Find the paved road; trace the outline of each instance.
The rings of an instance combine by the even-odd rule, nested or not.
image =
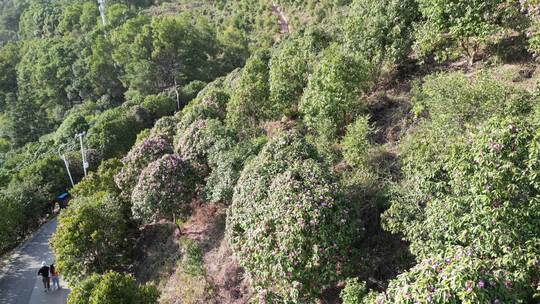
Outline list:
[[[54,260],[48,244],[49,239],[56,229],[56,220],[54,219],[45,224],[35,235],[32,239],[23,244],[14,254],[12,262],[6,268],[0,271],[0,304],[39,304],[43,303],[52,304],[65,304],[69,290],[65,289],[44,293],[41,278],[36,275],[42,261],[49,263]],[[61,280],[61,286],[63,285]]]

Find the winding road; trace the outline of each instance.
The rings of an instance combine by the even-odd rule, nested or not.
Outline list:
[[[53,219],[42,226],[31,239],[26,242],[13,253],[11,260],[5,268],[0,270],[0,304],[36,304],[40,303],[55,304],[65,304],[69,290],[64,288],[64,289],[44,293],[41,278],[37,276],[37,272],[40,267],[42,261],[53,262],[53,256],[49,247],[48,241],[56,229],[56,219]],[[61,280],[60,284],[63,285]]]

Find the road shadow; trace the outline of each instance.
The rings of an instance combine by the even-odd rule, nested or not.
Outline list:
[[[54,260],[49,244],[49,240],[56,229],[57,221],[54,219],[43,225],[33,237],[13,253],[10,263],[3,270],[3,274],[0,278],[0,304],[32,304],[36,303],[59,304],[65,304],[67,300],[68,289],[55,290],[44,294],[41,278],[36,275],[43,260],[48,264],[52,263]]]

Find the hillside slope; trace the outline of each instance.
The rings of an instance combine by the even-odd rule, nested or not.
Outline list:
[[[72,288],[68,303],[210,303],[535,303],[539,300],[540,262],[540,144],[540,73],[536,57],[539,43],[538,1],[433,1],[429,0],[279,1],[107,1],[103,23],[98,6],[92,1],[9,1],[20,9],[5,14],[17,20],[17,35],[7,35],[0,51],[1,145],[2,149],[0,207],[6,215],[0,223],[1,251],[8,250],[35,228],[39,219],[50,210],[55,195],[70,186],[59,153],[65,155],[75,181],[69,207],[60,214],[58,228],[51,241],[59,269]],[[79,156],[77,136],[83,136],[84,157]],[[82,171],[83,158],[89,163],[88,174]],[[13,34],[15,22],[4,28]]]

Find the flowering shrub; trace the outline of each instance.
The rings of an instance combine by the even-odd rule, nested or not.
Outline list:
[[[150,222],[162,218],[172,219],[176,215],[185,215],[188,210],[194,190],[196,182],[192,167],[184,160],[176,155],[168,154],[151,163],[143,170],[133,191],[131,196],[132,206],[132,211],[135,218],[146,222]]]
[[[115,176],[115,180],[119,188],[125,193],[131,193],[139,178],[141,171],[150,163],[158,159],[162,156],[173,152],[173,146],[169,139],[163,136],[158,135],[144,139],[140,143],[133,147],[123,160],[124,166],[118,175]]]
[[[206,119],[216,119],[223,120],[225,117],[225,109],[226,105],[229,100],[229,95],[221,89],[215,88],[210,88],[206,90],[206,89],[183,110],[178,127],[178,133],[182,132],[197,120]]]
[[[456,144],[450,149],[452,153],[445,159],[443,177],[435,175],[431,177],[436,195],[424,195],[425,201],[418,202],[415,208],[402,209],[395,201],[389,212],[391,222],[406,221],[406,225],[398,225],[411,243],[411,250],[424,259],[430,258],[434,252],[448,252],[448,246],[462,246],[476,258],[466,263],[485,265],[480,268],[470,268],[467,272],[459,268],[449,268],[448,273],[455,271],[454,277],[475,282],[487,273],[490,280],[508,280],[518,289],[506,291],[498,285],[492,290],[484,290],[479,294],[462,294],[462,285],[451,285],[455,303],[467,302],[478,303],[497,300],[501,303],[531,302],[539,282],[540,228],[536,221],[540,216],[540,176],[538,172],[540,165],[540,136],[538,123],[521,118],[492,119],[462,143]],[[418,275],[411,274],[396,284],[403,286]],[[389,303],[410,303],[396,300],[395,295],[390,297]],[[453,303],[444,301],[449,298],[440,298],[439,303]],[[450,279],[439,286],[447,286],[452,280]],[[420,265],[417,273],[422,272],[425,267]],[[461,278],[458,273],[469,273]],[[489,271],[493,271],[493,278],[489,276]],[[408,217],[414,213],[412,222]],[[419,284],[426,280],[418,278]],[[411,287],[402,287],[404,291]]]
[[[145,139],[149,137],[151,133],[151,129],[145,129],[143,130],[137,134],[137,138],[133,146],[135,146],[142,142]]]
[[[245,163],[250,159],[258,154],[262,147],[266,142],[266,137],[261,137],[253,140],[242,142],[233,146],[228,150],[212,151],[208,156],[208,161],[211,171],[206,180],[206,184],[204,190],[205,200],[209,202],[230,202],[232,198],[234,188],[239,178]]]
[[[536,0],[519,0],[523,11],[526,11],[531,23],[530,27],[526,32],[528,39],[529,37],[528,44],[529,42],[528,48],[530,52],[534,55],[537,60],[540,58],[540,19],[540,1]]]
[[[347,263],[346,259],[353,234],[358,234],[359,230],[352,226],[348,217],[348,210],[337,197],[337,189],[327,169],[313,158],[314,154],[312,148],[293,131],[279,136],[268,143],[257,157],[246,166],[235,188],[232,204],[228,211],[227,218],[226,237],[235,254],[266,302],[278,301],[289,302],[310,302],[325,288],[340,278]]]
[[[540,21],[536,20],[534,22],[534,30],[530,31],[529,38],[529,43],[528,50],[534,55],[536,59],[540,58]]]
[[[230,133],[220,121],[215,119],[209,119],[207,120],[196,120],[183,132],[178,135],[176,142],[176,150],[183,158],[202,164],[206,164],[207,160],[207,156],[210,150],[217,146],[224,148],[231,145],[232,137]],[[222,149],[217,148],[219,152]]]
[[[153,122],[153,119],[150,112],[147,109],[140,105],[134,105],[134,106],[127,108],[127,116],[129,117],[139,124],[144,129],[151,127]]]
[[[176,150],[183,158],[191,160],[201,165],[205,165],[208,151],[215,144],[223,140],[229,136],[229,132],[224,127],[221,122],[225,116],[225,105],[229,99],[229,95],[220,89],[215,88],[211,88],[203,91],[199,97],[191,102],[184,110],[176,131],[175,144]]]
[[[536,102],[531,94],[511,87],[482,75],[472,78],[466,77],[461,72],[427,77],[422,89],[418,89],[414,99],[414,110],[421,120],[415,132],[402,139],[401,146],[404,178],[394,190],[391,207],[384,215],[386,228],[394,232],[402,233],[410,240],[416,239],[420,242],[426,238],[424,224],[426,207],[431,206],[435,198],[444,206],[449,206],[442,201],[448,199],[449,190],[456,189],[449,185],[450,179],[451,164],[455,164],[458,157],[452,148],[461,145],[468,147],[474,143],[468,134],[491,117],[503,117],[507,115],[524,116],[531,112],[531,105]],[[459,155],[466,157],[469,149],[465,148]],[[433,216],[440,211],[433,207]],[[425,247],[420,244],[419,249]],[[430,249],[424,248],[428,253]],[[458,180],[464,180],[461,176]]]
[[[448,158],[445,167],[448,177],[445,194],[433,197],[426,202],[424,218],[408,228],[407,236],[412,242],[411,247],[416,254],[426,255],[449,244],[464,245],[473,245],[484,254],[495,255],[504,255],[505,248],[523,245],[540,236],[540,227],[534,224],[536,218],[540,218],[540,175],[537,174],[540,149],[537,143],[540,135],[537,131],[538,124],[526,120],[505,119],[491,121],[483,128],[467,140],[470,142],[454,147],[452,156]]]
[[[169,138],[173,138],[176,132],[176,127],[178,122],[176,118],[173,116],[165,116],[156,121],[155,126],[151,129],[150,130],[150,135],[152,136],[162,135]]]
[[[379,295],[372,303],[379,304],[387,303],[392,304],[411,303],[491,303],[495,304],[510,303],[533,303],[526,300],[531,288],[522,273],[513,272],[513,268],[523,260],[520,256],[523,252],[512,256],[512,259],[491,259],[480,256],[472,250],[461,247],[449,248],[446,254],[435,255],[422,261],[410,270],[398,276],[395,280],[391,281],[385,293]]]

